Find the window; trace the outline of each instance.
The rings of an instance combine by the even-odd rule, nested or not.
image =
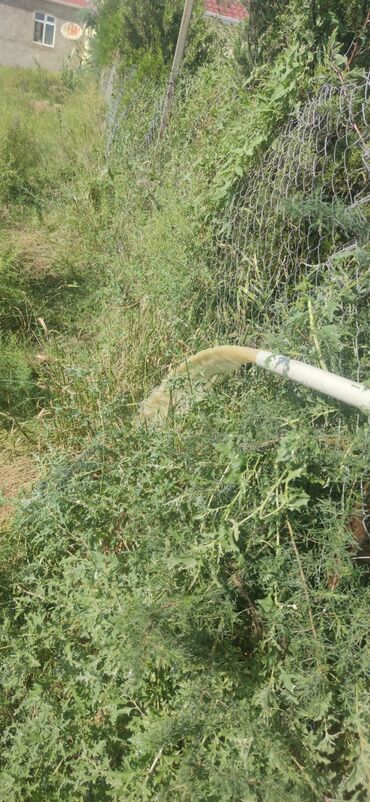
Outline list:
[[[41,44],[51,47],[54,47],[55,31],[55,17],[36,10],[35,14],[34,35],[34,41]]]

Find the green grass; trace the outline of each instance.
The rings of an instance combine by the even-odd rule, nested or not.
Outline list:
[[[228,221],[229,208],[215,210],[220,154],[217,136],[222,130],[223,152],[232,152],[234,126],[241,132],[251,107],[240,106],[235,68],[223,54],[216,66],[207,65],[180,87],[179,104],[161,154],[143,143],[159,93],[156,86],[133,87],[133,108],[124,118],[107,165],[104,159],[103,111],[96,88],[88,77],[75,86],[44,87],[45,76],[3,72],[6,132],[13,121],[8,107],[15,91],[35,100],[58,94],[61,111],[28,112],[21,130],[34,138],[44,157],[38,173],[29,161],[3,204],[1,251],[6,296],[0,309],[6,338],[0,353],[8,372],[4,404],[6,445],[33,451],[40,465],[41,480],[18,504],[16,515],[4,530],[1,561],[2,771],[0,799],[9,802],[189,802],[311,802],[325,799],[365,801],[369,795],[368,572],[354,557],[348,521],[368,474],[369,428],[357,412],[253,368],[219,382],[208,396],[161,429],[147,433],[133,424],[138,404],[175,361],[196,350],[239,335],[224,326],[223,314],[230,302],[219,274],[227,264],[217,226]],[[367,377],[368,261],[366,242],[361,253],[337,262],[320,280],[309,269],[301,280],[301,290],[288,301],[270,296],[270,276],[260,267],[259,317],[244,319],[244,342],[270,347],[353,376]],[[51,115],[42,140],[38,114]]]
[[[106,210],[99,207],[99,193],[104,180],[101,176],[103,165],[103,134],[102,103],[93,81],[86,76],[71,87],[64,85],[62,78],[24,70],[8,70],[4,68],[0,70],[1,102],[1,132],[0,167],[2,175],[2,200],[0,224],[0,271],[3,290],[0,303],[2,341],[0,361],[6,371],[10,336],[16,345],[12,358],[15,372],[11,397],[1,396],[2,413],[11,417],[17,412],[25,420],[44,407],[45,393],[40,381],[38,354],[44,355],[49,340],[71,335],[78,336],[83,324],[85,309],[91,302],[95,289],[100,287],[104,260],[102,243]],[[28,373],[29,393],[17,377],[17,371]],[[17,370],[17,352],[21,363]]]
[[[148,435],[131,427],[121,398],[121,409],[112,410],[94,446],[73,463],[59,465],[19,513],[4,555],[4,758],[7,770],[3,783],[3,799],[155,799],[223,799],[317,800],[334,788],[366,777],[367,668],[363,646],[368,624],[368,591],[361,568],[349,558],[346,520],[354,500],[355,487],[366,466],[366,441],[354,431],[355,414],[344,425],[342,411],[325,412],[310,393],[288,390],[276,406],[277,383],[272,378],[261,380],[255,375],[228,381],[173,428]],[[344,503],[341,489],[351,466],[351,488]],[[333,573],[341,577],[334,591],[329,585]]]

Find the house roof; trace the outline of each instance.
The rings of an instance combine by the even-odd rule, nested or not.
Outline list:
[[[236,23],[241,22],[249,15],[244,5],[236,0],[204,0],[205,12],[206,16],[217,17],[226,22]]]
[[[204,0],[205,13],[207,16],[218,17],[225,21],[234,22],[242,22],[248,15],[245,6],[237,0]],[[52,0],[55,2],[62,5],[86,8],[94,5],[93,0]]]
[[[93,4],[88,0],[52,0],[58,4],[68,6],[72,6],[82,8],[86,8],[91,6]]]
[[[236,0],[204,0],[205,14],[208,16],[219,18],[224,21],[227,22],[235,23],[243,21],[248,15],[247,11],[244,5]],[[62,5],[83,8],[92,7],[94,4],[93,0],[54,0],[52,1]]]

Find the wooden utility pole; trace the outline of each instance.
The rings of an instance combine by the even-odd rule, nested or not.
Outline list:
[[[185,0],[184,8],[180,28],[175,52],[170,76],[166,92],[158,138],[158,143],[162,140],[167,126],[173,103],[175,87],[176,82],[179,72],[184,52],[188,32],[194,3],[194,0]]]

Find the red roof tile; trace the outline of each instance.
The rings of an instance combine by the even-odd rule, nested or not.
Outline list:
[[[243,21],[248,15],[246,8],[239,2],[231,0],[204,0],[205,10],[209,13],[222,16],[227,17],[236,21]]]
[[[61,2],[66,5],[71,5],[79,7],[84,8],[91,6],[91,4],[90,0],[57,0],[57,2]]]

